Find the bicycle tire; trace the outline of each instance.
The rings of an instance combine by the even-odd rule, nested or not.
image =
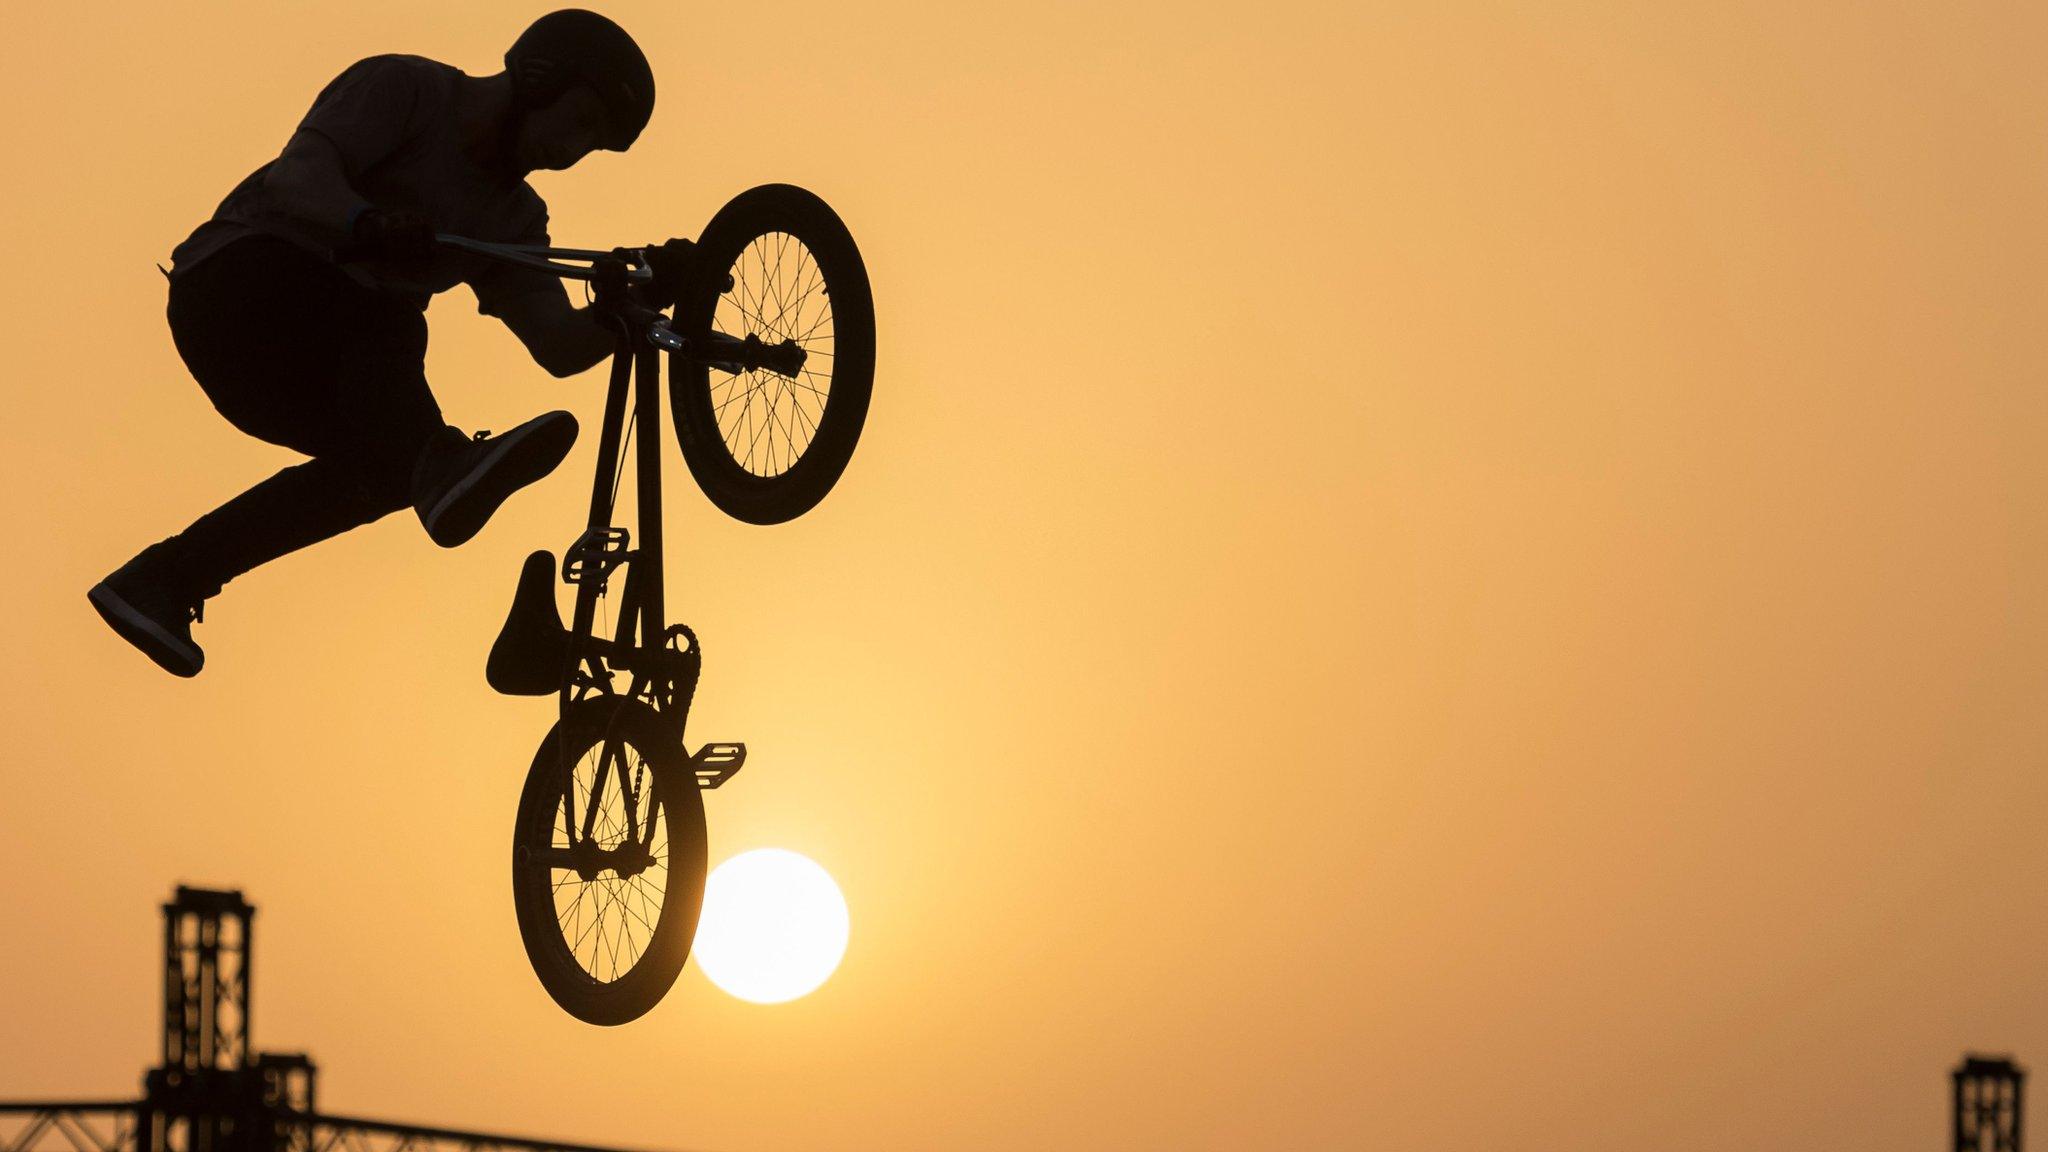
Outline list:
[[[601,696],[572,703],[541,743],[522,789],[513,836],[513,897],[521,937],[536,975],[553,1000],[574,1018],[596,1025],[618,1025],[638,1018],[659,1002],[675,981],[689,954],[701,909],[706,869],[706,830],[701,796],[672,726],[644,702],[614,696]],[[563,797],[594,749],[600,751],[593,773],[605,771],[603,748],[608,741],[633,752],[646,769],[648,846],[657,844],[655,809],[666,850],[661,890],[652,901],[639,877],[582,879],[577,872],[542,859],[539,851],[577,843],[573,827],[563,837]],[[636,955],[631,950],[633,918],[649,929]],[[619,913],[608,938],[603,922],[614,909]],[[651,926],[628,899],[654,914]],[[628,947],[628,965],[618,967],[620,947]],[[588,961],[581,945],[596,940]],[[562,907],[565,894],[572,899],[573,915]],[[591,924],[581,921],[587,897]]]
[[[696,243],[696,263],[675,312],[675,329],[682,335],[759,335],[769,343],[794,338],[808,353],[805,369],[793,381],[763,369],[737,374],[673,356],[670,398],[684,459],[699,486],[716,507],[742,522],[764,525],[786,522],[816,506],[842,476],[861,434],[871,397],[875,350],[873,302],[864,262],[845,224],[821,198],[794,185],[768,184],[744,191],[715,213]],[[805,313],[823,299],[824,319]],[[777,429],[789,433],[777,452]]]

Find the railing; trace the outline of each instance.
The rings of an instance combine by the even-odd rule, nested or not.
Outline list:
[[[297,1152],[623,1152],[612,1148],[505,1135],[470,1132],[319,1113],[293,1113],[281,1111],[272,1114],[276,1124],[296,1130],[292,1147]],[[296,1133],[305,1132],[307,1143],[297,1143]]]
[[[269,1146],[277,1152],[626,1152],[620,1149],[550,1140],[413,1125],[372,1119],[272,1108],[255,1117],[259,1125],[267,1121],[274,1136]],[[140,1101],[70,1101],[62,1102],[0,1102],[0,1152],[140,1152],[137,1141]]]
[[[70,1101],[27,1104],[0,1103],[0,1152],[134,1152],[138,1104],[134,1101]]]

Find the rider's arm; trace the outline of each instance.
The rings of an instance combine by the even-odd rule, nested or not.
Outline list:
[[[369,206],[349,182],[340,151],[324,136],[302,129],[292,137],[280,156],[270,164],[264,176],[264,185],[280,209],[335,236],[346,237],[356,211]]]
[[[613,354],[616,337],[593,309],[573,307],[566,289],[557,281],[549,286],[551,290],[524,292],[499,302],[491,311],[520,339],[538,365],[558,379],[579,374]]]

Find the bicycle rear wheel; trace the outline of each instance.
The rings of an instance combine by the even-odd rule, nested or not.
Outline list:
[[[671,727],[643,702],[602,695],[572,704],[538,749],[522,792],[514,833],[513,893],[520,932],[533,969],[552,998],[570,1015],[594,1025],[628,1023],[653,1007],[673,984],[689,953],[701,907],[706,867],[706,832],[701,796]]]
[[[671,397],[684,458],[700,487],[715,505],[738,520],[761,525],[785,522],[813,508],[841,477],[860,435],[871,396],[875,349],[873,303],[864,263],[846,226],[823,200],[799,187],[771,183],[741,193],[716,213],[696,243],[696,271],[675,312],[675,330],[686,336],[756,336],[766,344],[796,343],[804,352],[804,364],[793,378],[764,368],[715,367],[672,356]]]

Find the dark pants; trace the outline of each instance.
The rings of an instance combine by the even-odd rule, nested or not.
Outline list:
[[[272,559],[380,518],[409,504],[415,465],[424,447],[447,427],[423,373],[427,333],[424,315],[403,299],[362,287],[333,266],[281,240],[257,236],[240,240],[172,278],[167,315],[176,346],[191,372],[222,416],[251,436],[307,454],[312,460],[284,469],[201,518],[174,539],[179,566],[201,596]]]

